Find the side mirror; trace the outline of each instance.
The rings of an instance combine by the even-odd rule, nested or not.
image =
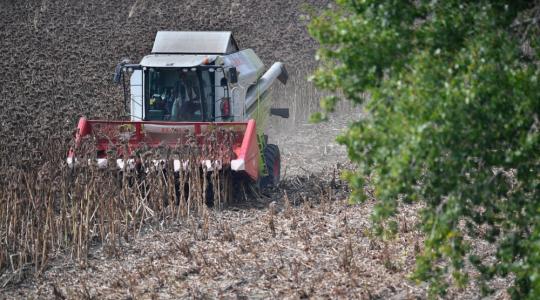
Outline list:
[[[113,83],[118,85],[119,84],[120,84],[122,76],[122,71],[123,65],[124,64],[120,63],[116,66],[115,71],[113,78]]]
[[[226,70],[226,76],[230,84],[236,84],[238,81],[237,69],[235,67],[231,67]]]
[[[118,63],[115,69],[115,73],[113,77],[113,82],[116,84],[120,84],[123,74],[123,67],[131,62],[130,61],[129,59],[124,59],[119,63]]]

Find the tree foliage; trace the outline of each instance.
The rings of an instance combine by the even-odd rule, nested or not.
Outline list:
[[[392,229],[388,222],[396,212],[399,202],[424,202],[421,226],[426,236],[423,253],[418,257],[414,279],[430,282],[431,295],[444,293],[449,284],[465,285],[469,278],[470,264],[480,271],[479,279],[484,292],[489,292],[487,283],[495,276],[515,275],[514,283],[509,291],[514,298],[540,298],[540,75],[536,60],[538,19],[527,19],[531,12],[538,17],[538,8],[531,7],[528,1],[471,1],[339,0],[336,7],[313,18],[309,27],[310,33],[321,45],[317,55],[320,66],[311,78],[318,87],[335,92],[335,96],[321,100],[324,113],[315,115],[315,119],[323,119],[326,112],[332,111],[340,96],[365,107],[366,117],[350,125],[348,131],[337,140],[347,147],[350,159],[357,165],[357,170],[347,175],[352,191],[352,201],[365,200],[366,177],[374,188],[377,204],[372,217],[379,230]],[[466,237],[485,240],[496,248],[495,262],[474,251]],[[524,41],[533,51],[522,52]]]

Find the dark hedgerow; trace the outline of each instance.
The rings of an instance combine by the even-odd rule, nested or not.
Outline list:
[[[390,229],[389,218],[395,214],[399,201],[425,203],[422,226],[426,236],[423,253],[418,257],[414,278],[430,283],[431,296],[444,293],[449,284],[466,285],[469,278],[468,263],[476,267],[483,292],[489,292],[487,282],[496,276],[516,276],[509,291],[513,298],[539,298],[540,294],[540,91],[538,60],[538,35],[540,8],[530,1],[470,1],[340,0],[336,7],[313,18],[309,27],[310,33],[321,45],[317,55],[320,63],[312,79],[318,87],[331,91],[365,108],[366,117],[350,125],[348,131],[337,140],[347,146],[350,159],[359,167],[346,177],[353,189],[351,199],[358,202],[364,199],[365,178],[371,178],[378,204],[372,217],[381,232]],[[465,235],[486,240],[496,247],[496,260],[488,261],[483,257],[474,255]],[[337,100],[336,96],[322,100],[323,113],[314,115],[314,119],[324,119],[326,112],[332,111]]]

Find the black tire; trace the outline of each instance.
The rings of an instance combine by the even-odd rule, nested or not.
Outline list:
[[[267,144],[265,148],[263,153],[268,174],[261,179],[261,187],[264,188],[273,187],[277,187],[280,181],[280,170],[281,166],[280,153],[278,146],[273,144]]]

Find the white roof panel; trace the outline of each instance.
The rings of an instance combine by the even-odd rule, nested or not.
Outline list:
[[[231,32],[220,32],[198,31],[158,31],[153,46],[152,53],[172,53],[195,54],[226,54],[230,48],[229,45],[234,43]]]
[[[189,55],[167,54],[152,54],[146,56],[141,60],[140,65],[146,67],[193,67],[213,62],[217,57],[213,55]]]

